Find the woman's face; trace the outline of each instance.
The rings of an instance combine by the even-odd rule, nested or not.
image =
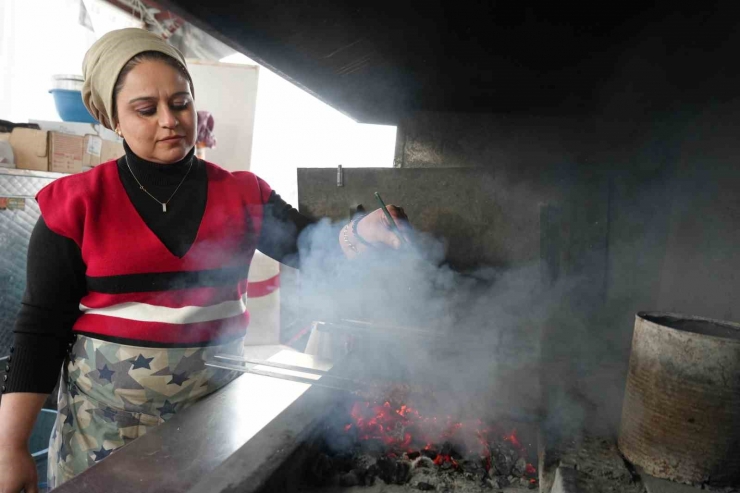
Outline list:
[[[177,70],[164,62],[145,60],[134,67],[125,78],[123,86],[116,98],[117,122],[123,136],[132,151],[139,157],[156,163],[167,164],[176,162],[184,158],[195,144],[196,134],[196,112],[188,80]]]

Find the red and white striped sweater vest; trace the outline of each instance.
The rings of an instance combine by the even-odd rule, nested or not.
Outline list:
[[[37,200],[46,224],[53,232],[73,240],[80,248],[86,271],[88,292],[79,305],[83,313],[74,326],[74,331],[105,339],[147,346],[198,346],[224,342],[244,336],[249,319],[246,307],[248,270],[261,230],[263,207],[271,192],[267,184],[250,172],[230,172],[206,162],[208,181],[206,208],[193,245],[182,258],[174,256],[147,226],[131,202],[120,180],[116,162],[110,161],[87,172],[58,179],[38,193]]]

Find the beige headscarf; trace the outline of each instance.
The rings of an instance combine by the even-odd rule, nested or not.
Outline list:
[[[145,30],[136,28],[129,28],[109,32],[96,41],[86,54],[83,63],[83,70],[84,82],[82,90],[82,98],[85,105],[92,116],[108,128],[113,129],[113,91],[120,72],[129,60],[140,53],[148,51],[157,51],[170,56],[181,63],[183,67],[187,67],[184,57],[178,50],[159,37]]]

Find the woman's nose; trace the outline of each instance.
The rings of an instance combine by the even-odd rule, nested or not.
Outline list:
[[[179,124],[173,112],[169,108],[165,108],[159,112],[160,116],[159,123],[164,128],[174,128]]]

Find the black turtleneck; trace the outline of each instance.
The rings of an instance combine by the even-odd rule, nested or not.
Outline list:
[[[135,208],[148,226],[170,251],[178,257],[184,256],[194,241],[204,212],[207,198],[207,184],[206,168],[203,162],[194,156],[194,149],[181,161],[171,164],[159,164],[144,160],[135,155],[124,142],[126,155],[118,160],[119,175],[126,191]],[[165,202],[172,197],[167,206],[167,212],[163,214],[161,202]],[[159,201],[157,202],[140,188],[136,180],[152,195]]]
[[[8,378],[1,390],[5,392],[49,393],[54,387],[72,335],[72,327],[80,315],[79,302],[86,293],[85,267],[79,246],[71,239],[58,235],[49,229],[41,216],[33,230],[28,248],[26,289],[16,324]],[[193,150],[182,160],[176,163],[163,165],[140,159],[124,144],[126,155],[117,161],[119,177],[133,205],[146,224],[168,249],[178,256],[184,256],[194,241],[205,210],[208,184],[205,163],[194,156]],[[258,245],[260,251],[278,261],[297,267],[297,237],[304,228],[312,222],[286,203],[273,191],[265,205],[262,230]],[[155,201],[140,188],[136,180],[159,201]],[[165,214],[160,202],[166,202],[171,197]]]

